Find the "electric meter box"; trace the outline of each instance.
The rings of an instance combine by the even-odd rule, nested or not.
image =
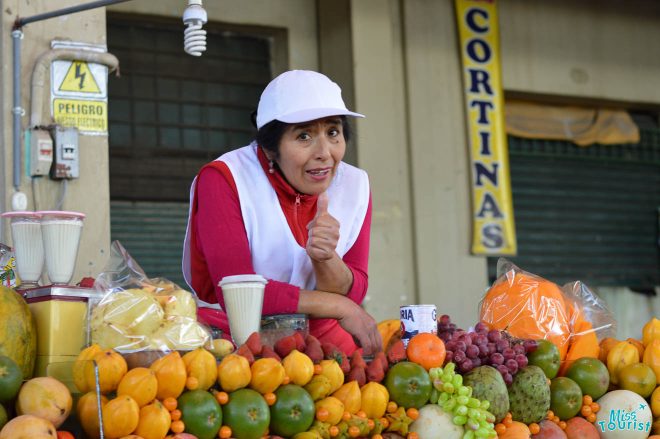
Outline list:
[[[31,176],[39,176],[48,175],[53,159],[53,141],[49,131],[40,129],[32,129],[30,132],[30,169],[29,171]]]
[[[56,179],[73,179],[79,177],[79,157],[78,128],[57,126],[53,129],[54,147],[54,162],[51,169],[51,178]]]

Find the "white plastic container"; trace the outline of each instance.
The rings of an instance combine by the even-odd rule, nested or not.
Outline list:
[[[3,213],[1,216],[10,219],[13,244],[16,257],[17,271],[19,277],[21,281],[21,289],[37,287],[38,281],[42,275],[44,260],[44,251],[40,221],[40,216],[37,212],[19,211]]]
[[[241,275],[227,276],[222,279],[219,284],[222,290],[232,338],[237,347],[242,345],[252,332],[259,332],[261,320],[261,316],[265,286],[267,282],[265,278],[259,275]]]
[[[58,285],[65,285],[69,283],[72,277],[75,266],[83,223],[85,215],[78,212],[56,211],[40,211],[43,242],[45,261],[49,278],[52,283]]]

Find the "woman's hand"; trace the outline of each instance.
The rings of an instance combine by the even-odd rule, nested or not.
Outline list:
[[[324,192],[318,196],[316,214],[312,221],[307,225],[308,233],[308,239],[306,247],[307,253],[312,260],[318,262],[328,261],[334,257],[339,238],[339,232],[340,224],[328,211],[328,194]]]
[[[342,295],[321,291],[301,290],[297,312],[307,314],[312,318],[329,318],[336,319],[343,329],[351,334],[357,345],[362,347],[364,355],[371,355],[382,350],[382,340],[375,320],[359,305],[350,299]]]
[[[342,310],[343,316],[337,319],[342,328],[352,335],[357,345],[363,348],[363,355],[372,355],[382,350],[382,340],[378,330],[376,321],[360,306],[349,299],[347,299],[348,304]]]

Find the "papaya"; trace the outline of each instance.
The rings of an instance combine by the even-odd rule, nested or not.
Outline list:
[[[507,331],[516,338],[547,339],[558,347],[562,362],[566,357],[572,328],[570,319],[572,312],[570,305],[565,302],[563,294],[558,285],[533,275],[522,272],[515,272],[511,270],[497,280],[493,286],[487,292],[481,304],[479,320],[487,324],[490,328]]]
[[[37,334],[35,322],[28,305],[19,293],[7,287],[0,286],[0,341],[0,354],[10,358],[20,367],[24,379],[28,379],[33,376],[36,354]]]
[[[574,360],[585,357],[599,358],[600,349],[597,337],[592,325],[587,321],[579,318],[573,325],[574,334],[571,338],[571,342],[568,349],[566,357],[559,370],[559,375],[564,376],[569,367],[573,364]]]

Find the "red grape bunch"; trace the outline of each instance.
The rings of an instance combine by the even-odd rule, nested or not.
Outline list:
[[[513,337],[505,331],[493,329],[489,330],[488,326],[482,322],[476,324],[473,331],[467,331],[458,328],[452,323],[448,315],[442,315],[438,321],[438,336],[445,342],[446,354],[445,364],[449,362],[455,363],[459,372],[463,374],[468,372],[474,368],[483,365],[488,365],[497,369],[503,377],[504,382],[508,385],[512,384],[513,378],[520,368],[525,367],[528,363],[527,354],[531,353],[538,347],[538,343],[531,339],[519,339]]]

